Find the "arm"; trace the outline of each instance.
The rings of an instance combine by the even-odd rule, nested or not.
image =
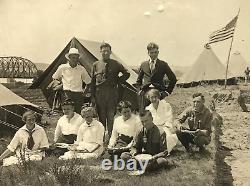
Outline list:
[[[126,82],[126,81],[130,76],[130,74],[128,70],[121,64],[120,65],[120,71],[122,74],[123,75],[119,77],[119,82],[122,83]]]
[[[0,162],[4,160],[2,159],[4,159],[10,156],[13,152],[8,149],[6,149],[2,154],[0,157]]]
[[[63,67],[59,66],[56,71],[52,76],[52,78],[57,80],[61,81],[62,75],[62,68]]]
[[[42,130],[41,135],[41,140],[39,149],[42,149],[49,148],[49,144],[47,136],[44,130]]]
[[[164,100],[163,101],[165,102],[164,115],[165,119],[166,117],[165,122],[165,124],[164,125],[170,129],[174,128],[173,127],[173,123],[172,125],[173,121],[173,114],[171,105]]]
[[[140,88],[142,85],[142,83],[144,75],[144,71],[142,69],[142,65],[141,65],[139,70],[138,77],[136,83]]]
[[[79,128],[77,135],[76,145],[77,144],[79,144],[83,139],[83,134],[84,128],[83,130],[82,124]]]
[[[95,74],[96,68],[95,63],[92,68],[92,74],[90,86],[91,95],[92,101],[94,99],[95,95],[96,81]]]
[[[54,137],[54,142],[56,143],[59,137],[62,133],[60,123],[59,125],[60,118],[59,120],[56,127]]]
[[[204,129],[200,130],[198,128],[198,133],[205,135],[210,135],[212,131],[211,129],[212,117],[212,112],[211,114],[209,110],[208,113],[207,111],[205,118],[206,116],[205,121],[205,125]]]
[[[117,119],[115,119],[113,128],[111,137],[109,143],[108,147],[111,148],[115,146],[118,136],[117,127]]]
[[[132,155],[136,155],[137,154],[142,153],[142,142],[143,130],[141,130],[135,138],[134,142],[131,148],[131,151],[130,151]]]
[[[96,138],[96,142],[91,143],[92,146],[91,149],[86,149],[91,153],[95,151],[102,145],[103,145],[103,139],[105,130],[103,125],[100,123],[99,122],[99,126],[97,131],[98,131]]]
[[[167,73],[165,73],[167,76],[169,80],[170,81],[168,87],[167,86],[167,91],[170,95],[171,94],[174,88],[177,81],[176,77],[172,70],[171,69],[166,62],[165,68],[165,72]]]

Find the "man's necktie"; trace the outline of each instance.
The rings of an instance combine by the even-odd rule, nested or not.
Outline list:
[[[154,65],[154,61],[152,61],[150,62],[150,66],[151,74],[153,71],[155,66]]]
[[[34,145],[34,140],[32,136],[32,135],[34,131],[28,131],[29,135],[27,142],[27,148],[31,150],[32,150],[32,149]]]

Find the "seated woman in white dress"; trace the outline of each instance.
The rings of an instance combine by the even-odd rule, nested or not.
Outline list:
[[[78,131],[80,126],[83,122],[84,121],[82,117],[78,113],[74,112],[74,103],[72,100],[68,99],[64,101],[62,105],[62,109],[64,114],[61,118],[60,117],[57,123],[56,130],[55,128],[54,141],[56,143],[62,143],[73,144],[75,141],[76,140]]]
[[[23,120],[26,124],[18,130],[10,143],[7,147],[7,148],[0,157],[0,162],[4,161],[3,162],[3,165],[6,166],[14,164],[17,164],[22,162],[22,160],[42,160],[42,159],[45,155],[45,154],[44,150],[48,148],[49,146],[47,135],[42,127],[36,124],[36,113],[32,111],[26,111],[23,115]],[[12,156],[9,156],[14,153],[15,151],[16,155]]]
[[[141,130],[142,126],[139,117],[132,113],[131,108],[132,104],[128,101],[121,101],[118,105],[117,111],[122,115],[114,119],[114,124],[111,137],[109,143],[108,148],[111,149],[117,148],[117,150],[109,150],[109,152],[111,156],[116,155],[120,156],[122,152],[128,151],[130,150],[123,147],[128,147],[130,144],[132,147],[132,141],[139,132]],[[124,150],[120,149],[122,146]]]
[[[77,138],[77,139],[74,146],[67,152],[62,156],[59,158],[61,159],[82,158],[80,159],[97,158],[103,153],[104,150],[103,145],[104,129],[105,131],[104,126],[100,122],[93,118],[95,113],[93,108],[88,106],[82,109],[81,114],[85,122],[83,122],[78,131]]]
[[[177,144],[178,140],[173,128],[173,116],[172,109],[171,105],[164,100],[160,100],[160,92],[156,89],[152,89],[147,92],[147,98],[150,100],[151,104],[145,108],[148,110],[152,113],[153,119],[153,123],[160,128],[161,128],[165,131],[166,135],[167,145],[168,153],[170,153],[174,146]]]

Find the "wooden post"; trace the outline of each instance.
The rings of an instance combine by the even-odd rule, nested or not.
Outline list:
[[[233,36],[232,37],[230,46],[228,55],[227,60],[226,70],[225,79],[225,85],[224,83],[225,86],[225,90],[227,86],[227,79],[228,73],[228,69],[230,57],[232,46],[233,43],[235,30],[234,29]],[[240,10],[240,8],[237,15],[238,18]],[[235,29],[237,24],[238,23],[235,23]]]

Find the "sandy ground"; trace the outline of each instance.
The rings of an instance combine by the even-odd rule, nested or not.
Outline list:
[[[233,179],[233,185],[240,186],[250,186],[250,172],[249,174],[250,168],[250,112],[242,112],[240,107],[238,105],[236,100],[238,95],[239,95],[239,91],[232,91],[233,99],[225,102],[218,103],[218,111],[223,118],[223,125],[221,129],[223,134],[220,138],[222,145],[226,148],[230,150],[232,156],[227,156],[224,161],[231,167],[231,171]],[[247,109],[250,109],[249,104]]]

